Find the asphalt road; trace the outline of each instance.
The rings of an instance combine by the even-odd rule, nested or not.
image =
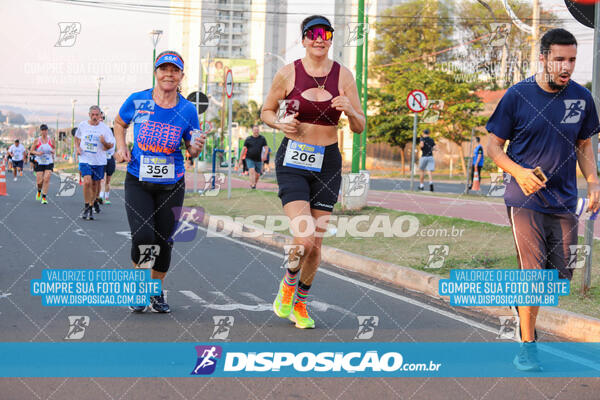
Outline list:
[[[225,340],[236,342],[300,342],[355,342],[359,326],[357,316],[377,316],[380,322],[369,341],[382,342],[497,342],[498,321],[476,315],[467,315],[422,296],[323,265],[311,289],[309,307],[317,326],[315,330],[298,330],[288,321],[277,318],[270,309],[282,273],[280,250],[230,238],[207,237],[201,228],[193,242],[175,244],[171,269],[164,284],[172,314],[134,314],[121,307],[43,307],[39,297],[30,296],[29,280],[40,279],[42,268],[130,268],[128,230],[121,189],[111,192],[112,205],[104,206],[93,222],[79,219],[82,202],[81,186],[72,197],[56,197],[60,181],[53,175],[47,206],[36,203],[33,174],[26,172],[16,183],[9,179],[8,196],[0,197],[0,340],[6,342],[64,342],[69,328],[69,316],[88,316],[90,321],[81,342],[223,342],[214,338],[215,317],[232,317],[233,324]],[[0,399],[261,399],[265,398],[324,399],[370,398],[451,399],[502,399],[511,398],[596,399],[600,388],[600,379],[544,378],[470,378],[452,379],[412,378],[408,379],[358,378],[228,378],[90,378],[2,378],[0,382]],[[558,339],[544,334],[544,340],[553,341]]]

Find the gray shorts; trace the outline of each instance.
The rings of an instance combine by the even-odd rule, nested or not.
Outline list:
[[[434,171],[435,167],[435,163],[434,158],[433,156],[424,156],[420,158],[419,163],[419,169],[421,170]]]
[[[512,227],[513,235],[517,251],[518,264],[521,269],[558,269],[560,279],[572,279],[573,269],[577,267],[578,256],[577,251],[578,219],[572,213],[560,214],[548,214],[525,208],[507,207],[508,214]]]

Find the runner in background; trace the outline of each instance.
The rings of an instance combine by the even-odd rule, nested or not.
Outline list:
[[[114,173],[116,169],[116,163],[114,157],[115,149],[115,145],[106,151],[107,161],[105,172],[105,178],[100,182],[101,189],[98,198],[98,202],[101,204],[105,204],[110,205],[110,184],[111,178]],[[114,137],[114,128],[109,128],[111,132],[113,144],[115,140]],[[103,183],[104,187],[102,188]]]
[[[112,176],[115,172],[116,166],[115,159],[113,156],[115,153],[115,146],[114,146],[107,150],[106,151],[106,166],[104,169],[104,178],[100,182],[100,186],[99,188],[100,192],[96,201],[100,204],[110,204],[110,180]],[[112,138],[112,142],[115,143],[115,136],[113,128],[107,126],[110,131]],[[101,123],[105,124],[106,117],[103,111],[100,115],[100,119]]]
[[[29,156],[30,170],[34,172],[35,175],[35,155],[34,155],[29,152],[28,151]]]
[[[420,179],[419,190],[424,190],[424,175],[426,170],[429,180],[429,185],[430,191],[434,192],[432,173],[435,169],[435,161],[432,152],[436,150],[436,145],[434,140],[430,136],[430,132],[428,128],[423,131],[424,136],[419,139],[419,146],[422,152],[421,157],[419,161]]]
[[[49,138],[47,125],[43,124],[40,127],[40,137],[36,140],[35,140],[30,149],[31,154],[35,155],[36,166],[35,166],[37,190],[36,200],[41,201],[41,204],[47,204],[47,196],[50,180],[54,165],[53,158],[55,153],[54,144],[50,138]]]
[[[472,189],[474,176],[474,172],[477,171],[480,180],[481,182],[481,171],[485,160],[484,155],[484,151],[483,147],[480,143],[480,137],[475,137],[477,145],[474,150],[471,168],[471,174],[470,179],[469,190]]]
[[[84,208],[81,214],[81,219],[94,220],[93,212],[100,213],[98,198],[100,187],[100,181],[103,179],[107,162],[106,151],[114,146],[114,138],[110,128],[101,121],[101,111],[98,106],[94,105],[89,108],[89,120],[80,122],[75,137],[75,146],[79,159],[79,170],[83,179]]]
[[[259,134],[259,128],[257,124],[252,127],[252,134],[245,139],[244,144],[243,157],[249,170],[250,186],[251,189],[255,189],[260,176],[262,172],[263,161],[265,160],[266,156],[265,148],[267,148],[267,143],[265,137]]]
[[[23,166],[24,160],[27,156],[27,151],[25,147],[20,143],[19,139],[16,139],[13,145],[12,144],[8,150],[8,155],[12,158],[12,162],[14,178],[14,181],[17,181],[17,175],[22,176],[23,174]]]

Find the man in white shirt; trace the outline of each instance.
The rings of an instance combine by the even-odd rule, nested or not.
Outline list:
[[[97,196],[100,188],[100,182],[104,176],[104,170],[107,162],[106,151],[114,146],[115,141],[111,131],[105,124],[100,121],[101,117],[101,109],[97,106],[91,106],[89,110],[89,120],[81,122],[78,127],[75,137],[76,150],[79,157],[79,168],[83,181],[83,189],[85,206],[80,218],[93,220],[93,208],[98,214],[100,211],[99,204],[97,200]]]
[[[24,146],[20,143],[19,139],[16,139],[13,145],[10,146],[8,153],[11,156],[12,160],[14,179],[14,181],[17,181],[17,168],[19,171],[19,176],[22,176],[23,172],[23,161],[26,156],[27,152]]]

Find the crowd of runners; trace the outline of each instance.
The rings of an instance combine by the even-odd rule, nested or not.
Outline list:
[[[576,62],[577,42],[572,34],[563,29],[551,29],[542,38],[539,59],[541,71],[509,88],[486,125],[490,137],[485,152],[506,174],[506,206],[513,233],[520,269],[558,269],[561,278],[572,279],[572,270],[568,268],[570,246],[577,244],[577,219],[574,214],[577,201],[576,166],[577,162],[587,182],[591,210],[599,209],[600,188],[590,138],[598,132],[599,124],[592,96],[589,91],[570,79]],[[343,114],[352,132],[364,132],[365,120],[352,71],[328,57],[335,29],[327,18],[316,15],[307,18],[301,23],[300,36],[307,54],[277,71],[262,109],[261,118],[263,123],[286,134],[274,157],[279,197],[293,233],[292,246],[286,255],[285,274],[279,282],[272,309],[278,317],[289,319],[299,328],[315,328],[307,308],[307,299],[321,261],[322,237],[337,200],[342,177],[342,160],[338,144],[337,125]],[[103,113],[97,105],[89,107],[89,119],[80,123],[75,134],[75,145],[83,185],[84,203],[80,218],[92,220],[102,204],[110,204],[110,178],[115,169],[115,162],[127,164],[124,193],[126,211],[131,233],[131,264],[135,269],[147,260],[142,246],[152,245],[160,249],[152,267],[152,278],[164,281],[170,266],[173,245],[172,234],[177,222],[173,210],[182,206],[185,194],[185,159],[180,147],[184,144],[188,157],[195,158],[203,151],[205,136],[192,134],[200,128],[196,108],[179,93],[179,86],[184,76],[184,60],[176,51],[164,51],[155,59],[154,70],[156,84],[153,88],[133,93],[122,104],[114,120],[114,134],[103,121]],[[54,168],[55,146],[43,124],[39,136],[27,150],[18,140],[8,151],[15,181],[23,174],[23,163],[29,156],[36,174],[37,200],[46,205],[50,176]],[[535,323],[539,307],[517,305],[513,307],[520,320],[521,350],[513,363],[521,370],[538,370]],[[256,127],[244,145],[243,158],[250,173],[250,186],[254,189],[268,155],[268,146]],[[427,130],[419,143],[422,151],[420,190],[424,190],[424,174],[428,174],[429,188],[432,192],[435,143]],[[149,310],[166,314],[171,310],[162,294],[152,297],[149,305],[131,305],[131,311],[139,313]],[[483,148],[478,142],[472,168],[479,172],[483,164]],[[133,124],[133,146],[130,151],[125,138],[125,130]],[[288,105],[282,114],[281,103]]]

